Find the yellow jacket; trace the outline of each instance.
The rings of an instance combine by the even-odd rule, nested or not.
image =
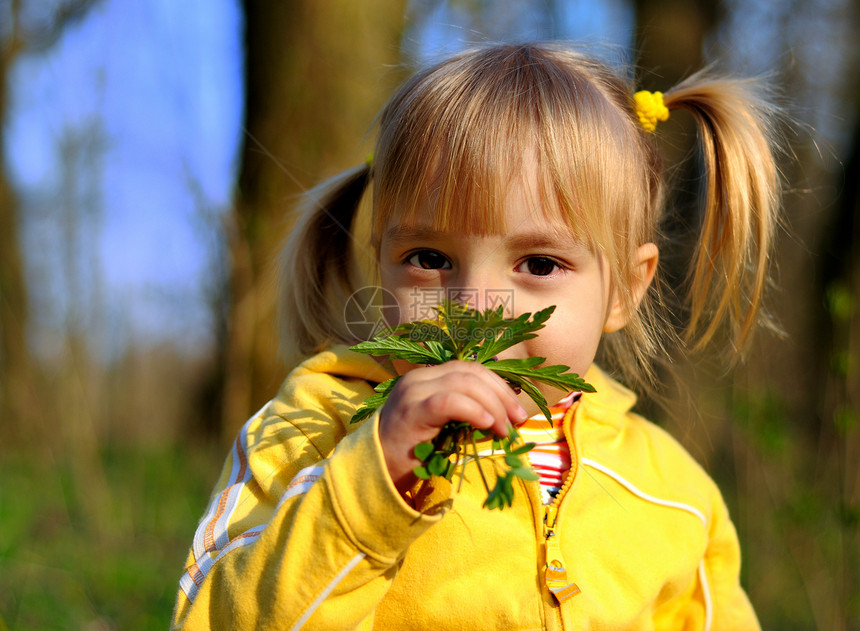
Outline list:
[[[173,628],[194,629],[568,629],[758,629],[756,617],[738,581],[740,557],[736,535],[716,485],[680,446],[662,430],[629,411],[636,397],[595,367],[585,376],[596,388],[564,417],[565,430],[571,444],[572,469],[557,505],[554,528],[548,528],[537,482],[516,481],[514,506],[499,512],[480,507],[486,493],[472,461],[459,491],[438,478],[415,489],[411,505],[399,495],[388,476],[377,435],[377,415],[355,426],[348,420],[377,383],[392,375],[371,358],[337,347],[308,359],[291,373],[276,398],[248,421],[236,441],[198,530],[180,583]],[[564,567],[569,596],[560,604],[546,586],[546,563],[550,560]],[[486,476],[492,477],[493,463],[482,464]]]

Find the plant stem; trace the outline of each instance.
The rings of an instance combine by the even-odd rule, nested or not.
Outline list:
[[[490,493],[490,489],[487,481],[484,475],[480,462],[480,458],[477,447],[476,442],[474,438],[474,435],[471,431],[469,434],[470,441],[474,452],[476,467],[477,467],[484,486],[487,493]]]

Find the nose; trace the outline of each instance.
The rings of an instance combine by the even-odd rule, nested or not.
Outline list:
[[[446,288],[446,297],[450,300],[455,301],[482,312],[487,309],[496,309],[502,305],[505,315],[509,316],[513,311],[513,291],[502,279],[479,270],[469,270],[457,275]]]
[[[452,275],[449,283],[446,287],[446,298],[456,302],[482,312],[485,308],[487,292],[492,289],[492,280],[489,275],[472,268],[462,268],[458,274]]]

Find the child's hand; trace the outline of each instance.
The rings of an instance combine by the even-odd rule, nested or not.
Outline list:
[[[451,361],[437,366],[417,368],[404,374],[391,392],[380,412],[379,433],[383,451],[391,478],[400,492],[405,492],[416,480],[412,470],[421,463],[414,455],[414,448],[419,443],[432,440],[446,423],[453,420],[466,422],[479,429],[488,429],[500,436],[507,436],[511,423],[520,424],[527,418],[527,413],[518,402],[515,394],[505,381],[485,367],[475,362]]]

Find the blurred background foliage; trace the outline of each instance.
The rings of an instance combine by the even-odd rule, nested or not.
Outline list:
[[[139,11],[155,0],[0,0],[0,360],[0,629],[146,629],[166,627],[187,548],[230,439],[244,419],[270,397],[285,373],[274,350],[272,263],[289,225],[293,197],[327,176],[361,162],[369,149],[372,118],[395,84],[416,65],[440,53],[487,40],[554,38],[581,41],[637,64],[641,86],[661,90],[708,62],[743,74],[770,74],[796,124],[786,128],[786,221],[777,252],[778,281],[769,305],[785,335],[760,334],[747,362],[729,375],[705,360],[677,366],[681,378],[667,381],[668,406],[642,405],[681,440],[715,477],[726,495],[745,553],[743,581],[766,629],[860,629],[860,354],[858,217],[860,212],[860,47],[860,8],[850,0],[362,0],[224,0],[237,47],[238,83],[230,85],[242,116],[226,136],[236,138],[235,158],[222,178],[228,201],[213,205],[205,186],[184,161],[172,173],[196,205],[192,220],[202,288],[170,294],[178,314],[201,308],[206,315],[183,329],[181,318],[156,317],[158,334],[130,330],[123,317],[138,313],[99,271],[118,267],[94,236],[121,210],[104,192],[117,170],[108,150],[124,138],[98,115],[72,120],[51,135],[57,167],[50,196],[14,176],[24,142],[12,143],[14,98],[75,32],[110,30],[110,15]],[[678,165],[679,205],[695,196],[695,163],[689,131],[681,116],[661,131],[667,161]],[[162,123],[145,98],[133,122],[144,131],[157,130]],[[182,3],[192,22],[210,18],[213,4]],[[143,49],[134,51],[161,61],[156,73],[172,74],[181,66]],[[221,99],[216,90],[203,98],[204,114]],[[117,74],[99,74],[106,94]],[[195,139],[179,130],[177,142],[194,145]],[[181,75],[175,84],[192,86],[196,77]]]

